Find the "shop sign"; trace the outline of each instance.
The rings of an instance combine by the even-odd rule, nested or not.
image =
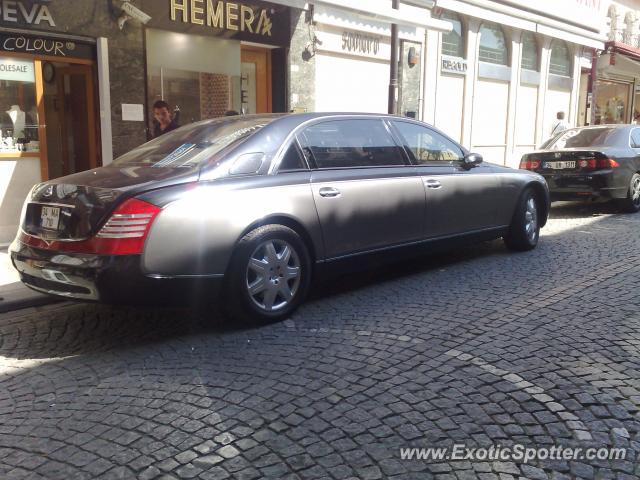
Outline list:
[[[144,11],[150,15],[149,27],[166,29],[183,33],[189,33],[220,36],[231,37],[240,40],[246,40],[274,45],[287,46],[290,42],[290,16],[288,7],[263,2],[253,1],[242,2],[221,0],[143,0],[142,6]]]
[[[37,55],[61,57],[68,57],[88,59],[94,58],[94,48],[92,45],[73,41],[68,41],[63,39],[14,34],[0,33],[0,51],[26,53]]]
[[[0,0],[0,18],[3,22],[7,22],[21,24],[36,25],[47,24],[54,28],[56,24],[47,5],[40,2],[35,2],[12,0]]]
[[[316,36],[318,40],[316,47],[317,50],[359,57],[363,57],[385,61],[389,61],[391,53],[390,38],[371,32],[348,30],[342,29],[336,26],[326,25],[319,25],[316,29]]]
[[[460,57],[456,57],[452,56],[442,55],[441,72],[444,73],[462,74],[466,74],[467,70],[467,61]]]
[[[34,65],[33,61],[28,61],[9,58],[0,58],[0,80],[25,82],[30,83],[35,83],[35,78]]]
[[[342,50],[351,53],[358,53],[368,55],[377,55],[380,50],[381,36],[373,36],[351,31],[344,31],[342,34]]]

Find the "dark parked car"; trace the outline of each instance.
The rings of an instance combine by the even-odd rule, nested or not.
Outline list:
[[[603,125],[568,129],[553,138],[544,144],[542,150],[524,155],[519,168],[536,172],[542,175],[548,183],[552,201],[560,201],[584,199],[598,199],[615,200],[625,212],[640,212],[640,125]]]
[[[24,283],[39,291],[72,298],[109,302],[163,300],[170,293],[182,300],[211,299],[223,288],[220,300],[236,316],[269,319],[283,318],[302,302],[309,289],[312,276],[326,266],[374,252],[404,252],[406,247],[454,246],[462,243],[503,237],[511,250],[529,250],[535,247],[550,208],[545,180],[537,174],[487,164],[429,125],[404,118],[359,114],[305,114],[231,117],[200,122],[180,128],[127,153],[111,165],[36,185],[25,202],[19,234],[9,250]]]

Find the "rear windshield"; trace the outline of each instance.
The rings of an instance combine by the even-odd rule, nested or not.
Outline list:
[[[192,168],[197,166],[226,147],[245,139],[267,124],[270,120],[244,117],[240,119],[199,122],[185,126],[165,134],[128,152],[114,161],[113,165],[120,168],[128,166],[145,166],[157,168]]]
[[[553,150],[567,148],[587,148],[597,146],[610,146],[614,140],[616,129],[609,127],[598,127],[600,128],[574,129],[570,129],[563,132],[547,143],[544,148]]]

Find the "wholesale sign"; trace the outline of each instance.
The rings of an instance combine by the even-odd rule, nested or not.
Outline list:
[[[16,81],[30,83],[35,83],[35,74],[33,61],[8,58],[0,58],[0,80],[11,81]]]

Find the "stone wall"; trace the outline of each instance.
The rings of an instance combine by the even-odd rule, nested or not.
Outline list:
[[[315,59],[313,55],[313,30],[309,27],[310,17],[309,12],[292,9],[291,14],[292,36],[289,54],[289,111],[308,112],[315,110]]]

